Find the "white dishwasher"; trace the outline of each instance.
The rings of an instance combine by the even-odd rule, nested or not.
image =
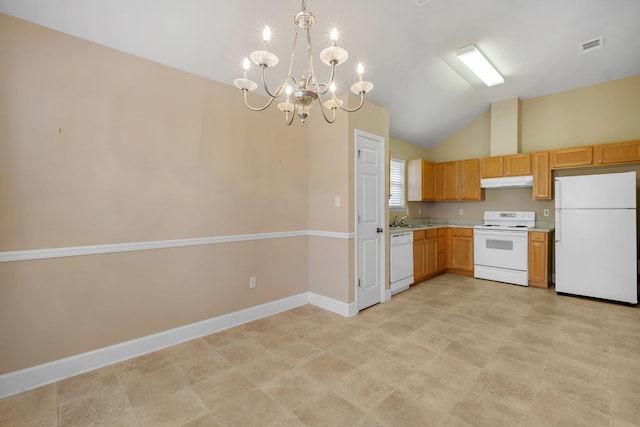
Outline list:
[[[406,290],[414,282],[413,261],[413,232],[402,232],[404,233],[392,234],[390,237],[390,287],[393,294]]]

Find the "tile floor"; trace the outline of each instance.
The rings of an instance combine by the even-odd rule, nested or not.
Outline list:
[[[0,426],[432,426],[640,426],[640,308],[556,295],[553,290],[532,289],[446,274],[419,285],[349,320],[309,305],[8,398],[0,400]]]

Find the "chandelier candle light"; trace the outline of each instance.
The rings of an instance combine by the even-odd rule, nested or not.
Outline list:
[[[251,61],[246,57],[243,62],[243,77],[234,80],[235,87],[242,89],[245,105],[253,111],[262,111],[268,108],[274,100],[282,97],[282,102],[277,104],[278,108],[285,113],[285,122],[290,126],[296,114],[300,119],[303,126],[315,101],[319,101],[323,117],[329,123],[334,123],[337,108],[347,112],[356,112],[364,105],[364,96],[373,89],[373,83],[364,80],[364,66],[359,62],[357,69],[359,80],[351,86],[351,91],[360,97],[360,103],[356,108],[350,109],[342,106],[343,101],[336,97],[335,72],[336,66],[345,62],[348,58],[348,52],[343,48],[337,46],[338,33],[336,29],[331,30],[329,47],[323,49],[320,55],[321,61],[330,66],[331,70],[329,81],[325,83],[318,82],[313,66],[313,62],[311,38],[311,28],[315,22],[314,14],[306,10],[306,1],[302,0],[302,10],[294,15],[295,31],[290,63],[287,77],[281,85],[274,91],[270,90],[265,80],[266,70],[278,64],[279,60],[277,56],[268,50],[271,36],[271,32],[268,26],[264,29],[262,50],[253,51],[250,55]],[[252,107],[247,100],[247,93],[256,89],[258,85],[247,77],[251,62],[259,66],[261,70],[262,85],[269,99],[263,107]],[[296,79],[293,75],[293,67],[296,44],[300,30],[305,30],[307,42],[307,70],[303,72],[300,79]],[[323,103],[322,96],[326,99]]]

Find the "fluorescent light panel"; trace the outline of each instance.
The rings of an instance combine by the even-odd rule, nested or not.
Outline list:
[[[475,74],[489,87],[504,83],[504,78],[499,73],[473,44],[457,50],[457,57]]]

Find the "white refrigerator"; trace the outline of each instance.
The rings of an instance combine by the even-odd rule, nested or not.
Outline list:
[[[592,297],[635,304],[637,303],[637,243],[636,220],[636,172],[563,177],[555,178],[555,226],[556,292]]]

